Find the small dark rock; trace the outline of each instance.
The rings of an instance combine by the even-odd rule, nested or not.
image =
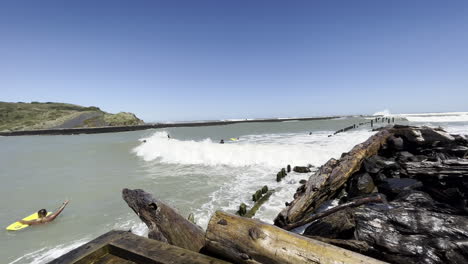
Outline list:
[[[388,143],[389,147],[395,150],[403,150],[404,148],[404,142],[402,138],[400,137],[396,137],[392,136],[388,139]]]
[[[301,173],[306,173],[311,172],[310,168],[305,166],[295,166],[293,169],[294,172]]]
[[[287,169],[283,168],[281,169],[281,173],[283,176],[284,177],[287,175],[286,170]]]
[[[375,174],[379,172],[383,167],[377,162],[380,160],[382,160],[382,158],[376,155],[369,158],[366,158],[363,163],[363,165],[365,169],[367,172]]]
[[[239,207],[238,213],[240,216],[244,216],[247,212],[247,207],[245,203],[241,203],[241,205]]]
[[[298,182],[301,184],[306,184],[307,182],[307,180],[303,179],[302,179]]]
[[[349,189],[348,187],[348,192],[351,197],[358,196],[371,193],[374,190],[375,186],[372,177],[367,173],[361,173],[354,175],[352,180],[350,182]]]
[[[379,191],[385,194],[390,198],[396,197],[399,194],[404,191],[407,191],[420,188],[424,185],[419,181],[413,179],[405,178],[388,178],[383,180],[378,184],[378,187]]]
[[[301,185],[301,186],[297,188],[296,193],[303,193],[306,189],[305,185]]]
[[[396,156],[398,161],[403,162],[409,161],[413,161],[414,155],[407,151],[400,151],[402,152],[398,152]]]
[[[353,213],[355,208],[346,208],[330,215],[322,218],[314,222],[306,228],[303,235],[313,236],[317,236],[329,238],[334,238],[347,239],[353,237],[354,227],[355,227]]]

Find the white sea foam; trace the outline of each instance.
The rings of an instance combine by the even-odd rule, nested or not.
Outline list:
[[[445,130],[451,134],[456,134],[463,135],[467,136],[468,134],[468,125],[463,125],[459,126],[452,126],[444,127]]]
[[[388,109],[384,109],[384,110],[376,112],[372,115],[376,116],[390,116],[392,115]]]
[[[445,113],[436,113],[414,114],[402,114],[399,116],[406,118],[409,122],[435,123],[458,122],[468,122],[468,112],[449,112]]]
[[[343,149],[349,149],[357,143],[366,139],[372,132],[355,131],[344,134],[340,134],[332,137],[328,137],[329,132],[314,133],[313,135],[293,134],[261,135],[245,136],[239,141],[220,144],[209,139],[205,139],[201,141],[185,141],[174,139],[167,139],[167,132],[157,132],[145,139],[147,143],[142,143],[134,149],[135,154],[141,157],[146,161],[157,161],[162,163],[192,165],[202,165],[209,166],[224,165],[237,167],[259,165],[276,167],[280,164],[285,164],[292,163],[300,165],[312,164],[313,165],[319,165],[331,157],[340,154]]]
[[[22,263],[39,264],[46,263],[86,243],[90,238],[85,238],[66,244],[62,244],[52,248],[46,247],[40,249],[26,254],[19,258],[9,263],[11,264]]]

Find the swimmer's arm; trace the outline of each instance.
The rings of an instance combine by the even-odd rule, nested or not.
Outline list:
[[[39,220],[41,219],[35,219],[37,220],[18,220],[18,222],[22,223],[20,224],[29,225],[33,225],[42,224],[43,222]]]
[[[46,223],[52,221],[63,211],[65,207],[69,202],[69,200],[66,200],[58,210],[52,214],[43,218],[45,219],[41,222]]]

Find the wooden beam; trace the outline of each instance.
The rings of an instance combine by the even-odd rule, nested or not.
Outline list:
[[[323,264],[334,263],[347,263],[351,264],[356,263],[385,263],[360,254],[289,232],[275,226],[267,224],[257,220],[238,216],[218,211],[211,217],[206,234],[206,250],[213,253],[228,257],[232,261],[236,263],[267,263],[271,264],[290,263],[298,264],[305,263],[319,263]]]
[[[197,253],[192,251],[174,246],[158,241],[135,235],[129,232],[123,231],[111,231],[69,252],[48,263],[51,264],[62,264],[109,263],[143,263],[172,264],[177,263],[216,264],[224,264],[228,262]]]

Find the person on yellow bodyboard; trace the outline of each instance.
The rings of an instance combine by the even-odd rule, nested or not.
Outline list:
[[[14,231],[22,229],[31,225],[36,225],[48,223],[52,221],[63,211],[65,207],[69,202],[69,200],[66,200],[58,210],[52,214],[45,209],[40,210],[36,213],[21,220],[19,220],[6,228],[8,230]]]

